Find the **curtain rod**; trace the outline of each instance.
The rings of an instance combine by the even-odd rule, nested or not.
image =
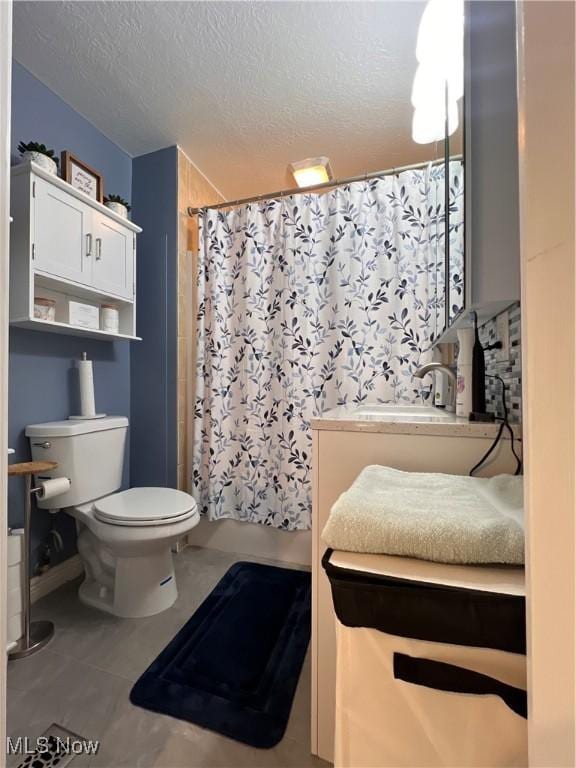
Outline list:
[[[425,167],[429,165],[434,165],[445,162],[445,157],[434,161],[428,161],[380,171],[368,173],[339,180],[335,179],[324,183],[302,188],[298,187],[260,195],[253,196],[198,208],[188,207],[187,211],[189,216],[194,216],[206,210],[215,210],[247,203],[261,201],[269,199],[286,197],[295,194],[304,194],[304,193],[348,184],[394,174],[401,172]],[[447,158],[450,160],[461,160],[463,155],[457,155]]]

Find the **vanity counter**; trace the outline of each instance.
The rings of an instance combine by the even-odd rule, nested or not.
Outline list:
[[[358,413],[358,405],[346,405],[327,411],[320,416],[311,420],[311,430],[379,433],[396,434],[488,438],[495,438],[501,422],[470,422],[466,419],[446,412],[440,412],[437,417],[418,413],[418,409],[412,414],[408,415],[409,407],[403,408],[401,414],[370,414]],[[521,439],[521,425],[515,423],[513,427],[515,438]],[[502,439],[509,439],[509,434],[506,430]]]

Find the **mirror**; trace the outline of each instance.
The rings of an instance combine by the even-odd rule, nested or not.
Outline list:
[[[449,195],[449,205],[446,225],[448,234],[447,242],[448,282],[446,297],[447,301],[447,328],[453,324],[464,310],[465,304],[465,240],[464,236],[465,228],[464,204],[465,200],[464,147],[464,113],[462,99],[458,104],[459,110],[459,127],[447,140],[447,168]]]
[[[432,218],[432,235],[431,240],[433,244],[433,286],[431,299],[434,316],[432,342],[441,337],[446,329],[446,241],[445,186],[446,170],[444,142],[438,142],[438,149],[439,161],[431,167],[431,178],[433,207]]]
[[[438,341],[457,320],[465,309],[465,214],[464,130],[464,5],[455,0],[451,3],[442,3],[437,0],[430,0],[424,10],[419,28],[416,55],[418,62],[412,93],[412,103],[415,107],[412,135],[416,144],[428,144],[437,152],[430,167],[431,235],[432,260],[433,269],[431,307],[433,331],[431,340]]]

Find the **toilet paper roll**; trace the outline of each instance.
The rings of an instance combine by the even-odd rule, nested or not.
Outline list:
[[[40,489],[37,493],[37,497],[42,500],[48,499],[65,493],[71,488],[71,483],[69,479],[65,477],[60,477],[42,481],[38,483],[38,488]]]
[[[92,360],[79,360],[78,364],[80,391],[80,415],[85,418],[96,417],[93,375]]]

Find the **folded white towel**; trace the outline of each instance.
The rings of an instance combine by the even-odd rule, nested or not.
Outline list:
[[[491,478],[480,478],[432,473],[405,472],[381,466],[367,466],[348,490],[342,494],[333,506],[322,536],[323,541],[333,549],[357,552],[390,554],[447,563],[474,564],[498,563],[519,565],[524,563],[524,541],[522,477],[502,475]]]

